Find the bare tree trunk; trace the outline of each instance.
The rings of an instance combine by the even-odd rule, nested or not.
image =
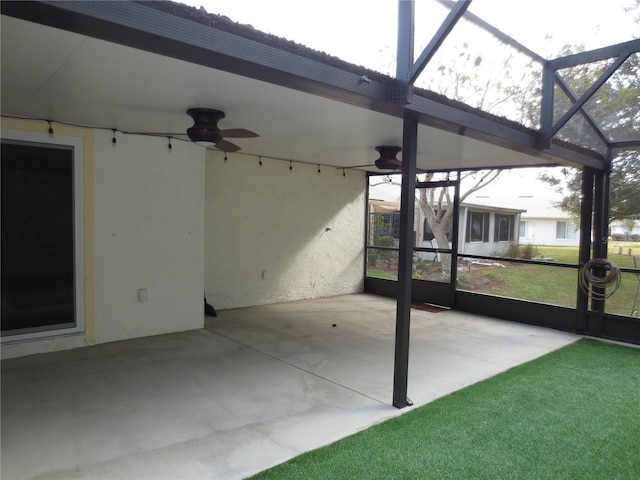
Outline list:
[[[451,219],[453,211],[452,208],[447,208],[446,203],[443,207],[443,197],[448,197],[448,193],[444,194],[442,192],[438,201],[434,206],[434,192],[432,189],[427,195],[427,189],[421,189],[419,199],[420,208],[433,234],[438,249],[449,249],[450,245],[447,236],[447,227]],[[438,253],[438,258],[440,259],[442,272],[446,275],[451,273],[451,255]]]
[[[459,218],[453,219],[453,200],[450,193],[449,188],[421,188],[417,199],[419,207],[433,233],[437,249],[450,249],[451,245],[447,236],[449,226],[454,221],[459,222]],[[464,201],[467,197],[490,184],[498,177],[500,170],[490,170],[463,174],[461,179],[472,179],[474,183],[464,192],[460,196],[460,202]],[[451,274],[451,254],[445,253],[438,253],[443,275]],[[426,182],[433,180],[435,174],[433,172],[425,173],[421,181]],[[390,180],[371,186],[388,183],[400,186],[401,185]],[[449,173],[444,173],[444,179],[449,181]]]
[[[431,189],[420,189],[420,192],[418,201],[422,212],[425,217],[430,228],[433,233],[436,243],[438,249],[449,249],[451,246],[447,234],[448,227],[452,221],[459,221],[459,219],[453,219],[453,201],[448,188],[435,188]],[[470,177],[474,179],[474,184],[460,196],[460,202],[464,201],[471,194],[485,187],[497,178],[500,172],[499,170],[491,170],[483,172],[472,172],[462,178]],[[451,273],[451,255],[438,253],[443,274],[447,275]],[[427,173],[424,181],[429,181],[433,179],[433,173]],[[449,180],[449,175],[447,172],[444,179]]]

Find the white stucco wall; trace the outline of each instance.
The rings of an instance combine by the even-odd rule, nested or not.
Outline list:
[[[56,133],[81,138],[85,145],[84,216],[84,279],[84,331],[76,334],[5,342],[2,346],[2,359],[125,339],[199,328],[203,327],[204,255],[204,148],[185,142],[174,142],[172,153],[168,152],[166,139],[118,134],[117,148],[112,148],[112,132],[57,126]],[[32,122],[9,122],[13,128],[34,132],[34,141],[40,141],[42,125]],[[147,301],[140,301],[138,294],[139,289],[147,289]]]
[[[204,197],[204,148],[185,142],[174,142],[172,153],[168,151],[165,139],[123,135],[118,138],[118,148],[112,148],[110,132],[96,132],[95,153],[95,334],[96,343],[198,328],[203,327],[204,229],[203,221]],[[137,294],[140,289],[147,289],[148,301],[140,301]]]
[[[551,246],[579,246],[579,232],[578,227],[566,218],[550,219],[522,218],[521,220],[527,222],[525,234],[518,239],[520,244],[542,245]],[[567,238],[556,238],[558,222],[567,222]]]
[[[366,178],[363,172],[347,171],[345,177],[340,169],[322,167],[319,174],[315,165],[294,164],[291,171],[288,162],[264,159],[261,167],[257,157],[229,154],[227,163],[222,153],[209,151],[206,164],[205,249],[205,288],[208,302],[218,309],[223,309],[360,292],[363,288],[365,199]]]
[[[610,226],[610,233],[613,234],[623,235],[628,233],[630,235],[640,235],[640,224],[636,223],[631,231],[628,230],[627,226],[622,224],[622,222],[618,221],[613,221]]]

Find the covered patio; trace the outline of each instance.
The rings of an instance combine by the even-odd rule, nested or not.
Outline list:
[[[414,1],[399,1],[397,67],[395,77],[360,67],[204,11],[171,2],[2,2],[2,144],[17,152],[9,185],[21,192],[24,152],[64,165],[66,250],[64,266],[42,263],[50,257],[38,241],[57,231],[35,202],[28,220],[13,207],[15,225],[27,225],[30,251],[10,252],[17,291],[3,290],[3,304],[17,321],[2,327],[2,477],[10,479],[139,478],[241,478],[400,414],[403,407],[420,406],[590,335],[637,341],[640,327],[635,319],[608,319],[601,305],[578,291],[575,309],[455,292],[455,273],[444,296],[439,285],[414,287],[411,275],[416,173],[563,165],[585,172],[581,262],[607,254],[589,235],[600,238],[607,224],[608,173],[614,149],[637,147],[637,140],[614,141],[599,130],[583,107],[590,95],[572,99],[566,117],[585,116],[605,146],[594,150],[556,135],[569,118],[553,123],[554,78],[560,69],[615,58],[613,71],[640,50],[640,39],[555,60],[532,56],[542,65],[540,126],[533,128],[417,87],[416,79],[462,16],[482,24],[459,0],[442,19],[442,26],[421,54],[414,44]],[[379,285],[366,275],[366,221],[368,176],[402,170],[402,184],[398,281]],[[206,148],[187,137],[192,107],[225,113],[221,128],[235,133],[239,143]],[[403,151],[389,168],[377,167],[374,151],[382,145]],[[426,291],[439,297],[439,305],[454,306],[430,311],[411,307]],[[490,28],[497,40],[531,57],[530,50]],[[202,293],[220,315],[203,319]],[[559,331],[534,325],[560,317]],[[42,288],[33,286],[36,274],[45,271]],[[24,304],[33,324],[22,322]],[[17,194],[13,205],[31,205]],[[60,309],[66,312],[62,319],[50,319]]]
[[[2,478],[15,479],[137,478],[142,479],[242,478],[402,413],[388,404],[392,388],[396,301],[368,294],[358,294],[228,310],[216,318],[208,318],[204,329],[99,345],[93,348],[43,354],[3,361],[2,390]],[[413,308],[410,383],[409,395],[417,407],[578,340],[579,335],[448,310],[431,312]]]

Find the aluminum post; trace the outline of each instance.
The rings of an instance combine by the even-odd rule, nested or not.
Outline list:
[[[395,355],[394,372],[393,405],[397,408],[403,408],[411,404],[407,397],[411,300],[412,272],[412,264],[414,241],[414,226],[416,171],[417,141],[417,133],[418,121],[415,114],[407,110],[404,115],[403,128],[402,174],[401,197],[400,232],[398,271],[398,288],[396,322]]]

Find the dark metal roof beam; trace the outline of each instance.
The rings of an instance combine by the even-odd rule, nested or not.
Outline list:
[[[458,0],[448,15],[418,59],[413,65],[408,81],[410,84],[414,84],[417,79],[428,63],[457,23],[460,18],[464,15],[472,0]]]
[[[622,64],[628,58],[629,54],[624,54],[619,56],[616,60],[592,85],[578,100],[574,102],[572,106],[553,126],[551,132],[551,136],[555,135],[574,115],[578,110],[582,109],[584,105],[595,93],[615,72]],[[558,76],[557,71],[555,76]]]
[[[557,156],[564,159],[570,164],[577,166],[587,165],[595,169],[604,169],[604,162],[602,156],[593,152],[591,154],[578,151],[553,143],[544,152],[538,148],[539,136],[525,130],[518,130],[472,113],[459,110],[447,105],[419,96],[414,96],[414,100],[411,105],[407,107],[420,114],[420,123],[492,143],[513,150],[529,154],[555,163],[559,160],[552,156]]]
[[[543,64],[541,83],[541,95],[540,118],[540,131],[539,148],[544,149],[548,149],[551,145],[554,107],[554,79],[555,73],[548,62]]]
[[[2,13],[15,17],[123,45],[279,85],[401,118],[404,114],[403,103],[393,102],[400,82],[383,83],[374,79],[363,81],[361,75],[208,26],[185,19],[132,2],[81,2],[2,2]],[[463,131],[485,141],[556,163],[560,158],[573,165],[586,165],[596,169],[603,169],[603,161],[600,155],[564,147],[554,144],[546,151],[539,150],[537,142],[539,135],[534,131],[499,122],[492,118],[416,94],[409,108],[417,113],[422,124],[457,133]]]
[[[360,75],[262,43],[129,1],[44,1],[40,2],[2,2],[2,13],[26,20],[123,45],[275,84],[332,98],[368,108],[375,103],[381,108],[389,107],[390,90],[388,85],[363,79]],[[397,115],[403,114],[399,109]]]
[[[556,70],[573,67],[585,64],[617,57],[623,56],[627,57],[636,52],[640,52],[640,39],[636,39],[630,41],[602,48],[586,52],[582,52],[555,59],[549,61],[553,69]]]
[[[610,146],[614,149],[640,147],[640,139],[636,140],[622,141],[615,142],[611,142]]]
[[[415,14],[415,0],[398,0],[398,24],[396,66],[396,78],[398,81],[398,94],[394,96],[393,101],[401,105],[409,104],[412,100],[413,88],[409,81],[413,64],[414,50]]]

